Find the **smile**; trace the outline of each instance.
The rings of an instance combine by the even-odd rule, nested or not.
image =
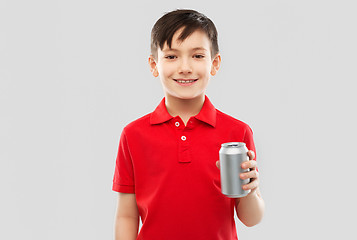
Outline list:
[[[192,83],[198,80],[199,79],[186,79],[188,80],[182,79],[173,79],[177,82],[180,83],[187,83],[185,84],[190,83]]]

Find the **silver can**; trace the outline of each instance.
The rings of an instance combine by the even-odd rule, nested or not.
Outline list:
[[[243,190],[242,186],[250,182],[248,178],[243,180],[239,177],[241,173],[249,171],[248,169],[242,169],[241,166],[242,162],[249,160],[248,154],[248,150],[245,143],[241,142],[230,142],[226,143],[223,143],[219,152],[220,162],[221,191],[225,195],[230,198],[238,198],[246,196],[251,190]]]

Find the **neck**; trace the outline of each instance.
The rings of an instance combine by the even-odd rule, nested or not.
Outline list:
[[[198,114],[202,108],[205,99],[205,95],[204,94],[192,99],[181,99],[167,95],[165,97],[165,103],[167,110],[171,116],[175,117],[176,116],[180,116],[180,118],[185,122],[185,126],[190,118],[190,117],[194,116]]]

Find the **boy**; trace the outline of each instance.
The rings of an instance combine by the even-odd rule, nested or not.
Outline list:
[[[246,226],[253,226],[261,220],[264,210],[264,202],[258,189],[259,183],[252,132],[248,125],[221,112],[215,108],[205,94],[210,75],[214,76],[219,69],[221,61],[217,40],[217,31],[212,21],[202,14],[192,10],[176,10],[166,14],[157,21],[152,30],[151,53],[149,63],[153,76],[160,77],[165,96],[155,111],[127,125],[121,135],[113,183],[113,190],[119,192],[115,229],[115,239],[174,240],[204,239],[209,240],[230,240],[237,239],[234,217],[234,208],[238,217]],[[250,183],[242,187],[251,192],[245,197],[234,199],[222,195],[220,187],[219,152],[221,144],[227,142],[246,142],[250,160],[241,166],[246,169],[250,168],[251,172],[240,175],[242,179],[251,178]],[[142,226],[138,235],[139,216],[142,220]]]

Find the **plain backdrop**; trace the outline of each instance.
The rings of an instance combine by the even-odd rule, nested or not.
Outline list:
[[[13,240],[18,239],[41,240],[80,239],[93,240],[112,239],[117,194],[111,190],[116,156],[120,134],[124,126],[135,119],[153,111],[164,95],[159,80],[151,75],[147,62],[150,51],[150,32],[155,21],[165,13],[178,8],[191,8],[202,12],[214,21],[219,33],[219,42],[222,58],[222,65],[218,75],[212,78],[206,93],[217,108],[249,124],[254,132],[261,179],[261,190],[266,203],[266,213],[262,223],[250,229],[238,222],[237,226],[239,239],[356,239],[355,228],[356,202],[355,184],[357,117],[356,111],[357,19],[355,1],[306,0],[294,1],[283,0],[229,1],[156,1],[72,0],[50,1],[0,0],[0,9],[0,239]]]

